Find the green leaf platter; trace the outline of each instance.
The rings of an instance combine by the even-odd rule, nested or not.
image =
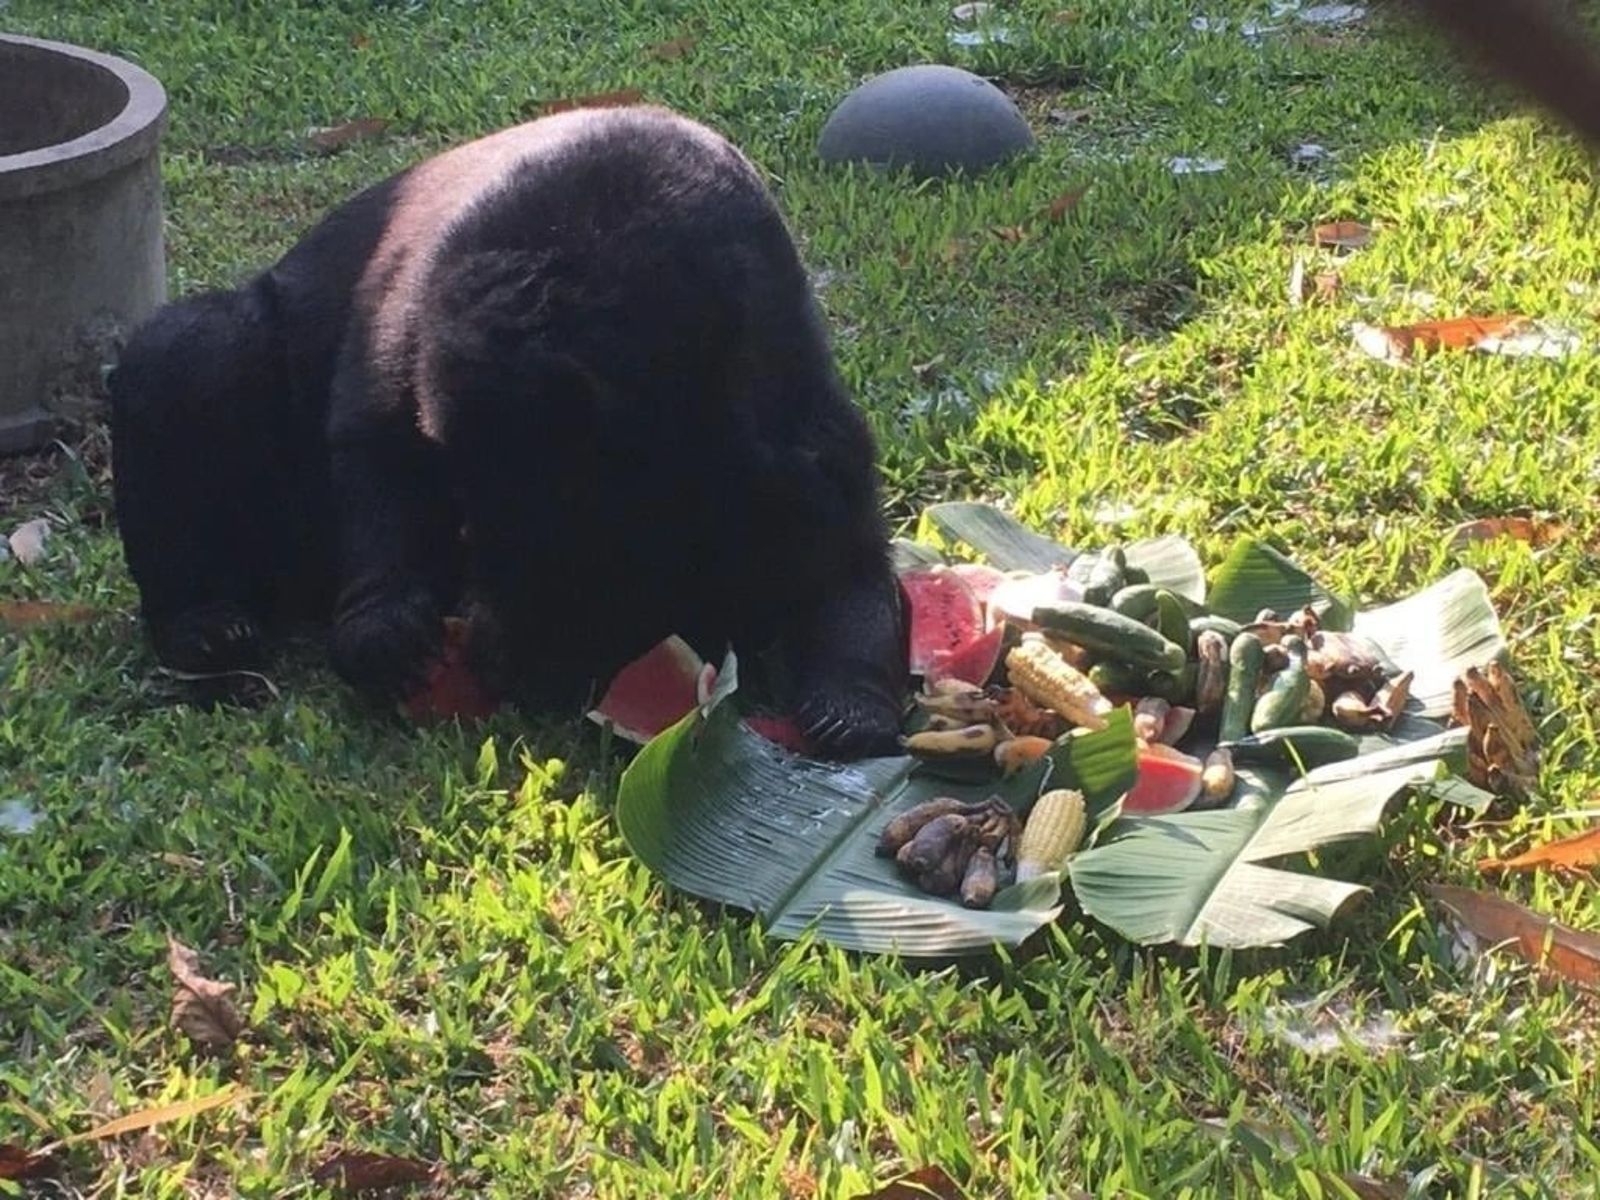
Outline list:
[[[1457,774],[1465,761],[1465,729],[1446,727],[1456,676],[1505,654],[1500,624],[1481,578],[1464,569],[1397,603],[1359,612],[1264,542],[1242,538],[1207,583],[1198,554],[1184,539],[1169,536],[1125,545],[1129,562],[1201,609],[1247,623],[1262,607],[1291,612],[1310,603],[1327,628],[1355,631],[1373,640],[1399,669],[1414,671],[1411,702],[1392,733],[1364,737],[1361,755],[1302,773],[1289,769],[1243,767],[1229,807],[1159,816],[1123,816],[1118,803],[1137,776],[1137,744],[1127,708],[1117,709],[1107,730],[1070,732],[1043,759],[1008,779],[967,777],[905,755],[837,764],[797,755],[770,742],[746,725],[731,652],[704,701],[641,748],[621,776],[615,814],[629,850],[660,878],[689,894],[755,914],[778,939],[812,937],[854,951],[938,959],[1019,944],[1065,911],[1067,887],[1082,912],[1134,943],[1245,948],[1278,945],[1330,921],[1364,886],[1304,871],[1305,855],[1321,847],[1375,833],[1391,803],[1404,793],[1482,810],[1490,797]],[[1090,814],[1090,837],[1064,870],[1004,889],[985,910],[921,892],[874,850],[879,832],[895,814],[941,794],[976,800],[998,794],[1024,816],[1044,789],[1065,786],[1083,791]],[[1000,570],[1040,570],[1076,556],[986,503],[954,502],[926,509],[922,530],[938,546],[963,545]],[[899,545],[903,563],[938,561],[944,555],[921,540]],[[1185,750],[1202,757],[1211,747],[1192,743]]]

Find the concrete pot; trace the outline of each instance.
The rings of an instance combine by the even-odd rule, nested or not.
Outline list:
[[[167,96],[156,78],[123,60],[70,45],[0,33],[0,454],[30,448],[49,439],[57,413],[100,393],[101,369],[112,359],[125,333],[166,300],[159,145],[166,124]]]

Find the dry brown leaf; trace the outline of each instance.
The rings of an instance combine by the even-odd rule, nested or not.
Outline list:
[[[12,1144],[0,1144],[0,1179],[17,1181],[42,1178],[54,1172],[56,1165],[51,1155],[44,1153],[36,1153]]]
[[[198,954],[169,935],[169,967],[176,981],[171,1010],[171,1022],[197,1043],[217,1047],[225,1047],[232,1044],[244,1030],[245,1024],[229,998],[236,985],[210,979],[201,975]]]
[[[1059,221],[1076,208],[1088,188],[1084,186],[1065,191],[1053,200],[1046,211],[1045,220],[1052,222]]]
[[[1023,225],[995,226],[991,231],[998,239],[1015,244],[1027,240],[1028,234],[1027,230]]]
[[[8,538],[9,551],[23,567],[31,567],[40,564],[46,557],[45,546],[51,532],[49,522],[43,518],[37,518],[24,523],[11,532]]]
[[[1315,295],[1319,300],[1332,300],[1342,288],[1342,276],[1337,272],[1318,273],[1313,279]]]
[[[583,108],[625,107],[638,103],[643,99],[642,91],[635,88],[626,88],[613,91],[597,93],[550,101],[540,106],[539,111],[543,116]]]
[[[1447,907],[1466,930],[1480,940],[1493,945],[1505,944],[1527,962],[1547,973],[1557,975],[1590,990],[1600,990],[1600,936],[1572,928],[1497,895],[1449,885],[1430,885],[1428,891],[1442,904]]]
[[[360,140],[376,137],[388,129],[390,122],[386,119],[369,117],[352,120],[333,127],[316,130],[307,139],[310,145],[323,152],[332,152]]]
[[[648,47],[645,52],[646,57],[659,61],[672,61],[683,57],[697,46],[698,37],[685,35]]]
[[[1052,108],[1048,114],[1050,121],[1059,125],[1068,125],[1086,122],[1093,116],[1093,109],[1087,108],[1066,109]]]
[[[1545,546],[1564,536],[1566,529],[1563,523],[1552,519],[1515,516],[1509,517],[1482,518],[1461,523],[1452,531],[1449,542],[1450,548],[1458,548],[1470,543],[1505,537],[1528,543],[1535,547]]]
[[[1524,794],[1535,785],[1539,764],[1538,734],[1521,701],[1513,677],[1496,661],[1483,668],[1468,668],[1454,682],[1452,721],[1467,728],[1468,777],[1471,782],[1500,794]]]
[[[212,1095],[139,1111],[105,1123],[85,1132],[61,1140],[58,1144],[64,1146],[89,1141],[103,1140],[126,1133],[145,1129],[170,1121],[185,1119],[223,1106],[236,1100],[248,1097],[251,1093],[237,1084],[230,1084]]]
[[[102,611],[86,604],[37,601],[9,601],[0,603],[0,628],[20,629],[53,624],[82,623],[102,615]]]
[[[358,32],[351,34],[350,41],[352,48],[359,50],[365,49],[371,44],[372,38],[365,33]]]
[[[962,258],[966,250],[965,243],[961,239],[953,238],[945,243],[940,252],[940,257],[945,264],[950,265]]]
[[[1060,24],[1074,24],[1080,19],[1080,13],[1074,9],[1062,9],[1052,14],[1048,19],[1051,23]]]
[[[1351,220],[1342,220],[1316,226],[1313,232],[1313,240],[1316,245],[1351,250],[1359,249],[1369,245],[1373,237],[1371,228],[1362,222]]]
[[[931,1165],[923,1167],[889,1183],[879,1190],[860,1196],[857,1200],[927,1200],[931,1197],[941,1200],[963,1200],[964,1194],[958,1184],[940,1167]]]
[[[1502,336],[1527,324],[1526,317],[1508,314],[1488,317],[1463,317],[1398,326],[1357,326],[1356,343],[1373,357],[1390,360],[1408,359],[1442,349],[1471,349],[1487,338]]]
[[[313,1181],[320,1185],[332,1186],[351,1194],[428,1183],[433,1179],[434,1166],[418,1160],[371,1152],[347,1151],[336,1153],[313,1172]]]
[[[1582,833],[1542,844],[1509,859],[1488,856],[1478,862],[1481,871],[1506,871],[1529,870],[1545,867],[1567,872],[1581,872],[1600,863],[1600,827]]]

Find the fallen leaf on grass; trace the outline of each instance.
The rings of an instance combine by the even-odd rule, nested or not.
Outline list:
[[[1482,942],[1508,947],[1529,963],[1547,973],[1557,975],[1590,990],[1600,990],[1600,936],[1572,928],[1497,895],[1450,885],[1430,885],[1427,890],[1452,913],[1466,932]]]
[[[1350,250],[1360,249],[1370,244],[1373,235],[1370,226],[1350,219],[1317,225],[1313,232],[1313,240],[1316,245]]]
[[[35,601],[0,602],[0,628],[20,629],[55,624],[81,623],[101,615],[101,610],[85,604]]]
[[[418,1160],[371,1152],[348,1151],[336,1153],[313,1172],[313,1181],[320,1185],[331,1185],[350,1194],[428,1183],[433,1178],[434,1166]]]
[[[1059,221],[1076,208],[1086,191],[1088,187],[1078,187],[1062,193],[1053,200],[1046,211],[1045,219],[1052,222]]]
[[[927,1200],[932,1197],[942,1200],[963,1200],[964,1194],[957,1183],[942,1168],[935,1166],[926,1166],[898,1179],[892,1181],[879,1190],[860,1196],[857,1200]]]
[[[1025,240],[1029,236],[1026,227],[1022,225],[1013,225],[1011,226],[998,226],[993,228],[991,232],[1000,240],[1014,243],[1019,243]]]
[[[56,1166],[50,1154],[31,1152],[13,1144],[0,1144],[0,1179],[18,1181],[41,1178],[53,1172]]]
[[[1505,537],[1524,542],[1536,547],[1541,547],[1556,541],[1566,533],[1565,527],[1561,522],[1551,519],[1515,516],[1509,517],[1482,518],[1461,523],[1453,529],[1449,541],[1450,548],[1459,548],[1470,543]]]
[[[350,39],[350,43],[353,49],[360,50],[366,49],[370,45],[372,40],[370,36],[364,33],[356,32],[351,35]]]
[[[209,1046],[224,1047],[232,1044],[244,1029],[244,1023],[229,997],[236,985],[209,979],[201,974],[198,954],[169,935],[169,966],[177,985],[172,999],[171,1022],[194,1041]]]
[[[1048,117],[1052,123],[1060,125],[1068,125],[1086,122],[1092,118],[1094,110],[1089,108],[1065,109],[1053,108],[1049,110]]]
[[[1454,681],[1451,719],[1456,725],[1467,727],[1467,776],[1470,782],[1501,795],[1521,795],[1532,789],[1537,777],[1540,757],[1537,732],[1522,702],[1513,676],[1496,661],[1483,668],[1469,668]]]
[[[88,1141],[97,1141],[148,1128],[171,1121],[186,1119],[249,1096],[250,1092],[237,1084],[230,1084],[211,1095],[143,1110],[109,1121],[90,1130],[61,1140],[58,1145],[65,1146]]]
[[[649,47],[645,51],[646,57],[659,61],[672,61],[683,57],[696,47],[699,38],[692,36],[681,36]]]
[[[340,149],[357,141],[378,136],[389,128],[390,123],[387,119],[370,117],[352,120],[333,127],[315,130],[308,137],[309,144],[315,148],[326,153]]]
[[[1354,332],[1357,345],[1372,357],[1388,361],[1399,361],[1421,356],[1425,353],[1442,349],[1474,349],[1487,339],[1496,338],[1526,325],[1527,318],[1515,314],[1487,317],[1463,317],[1398,326],[1370,326],[1358,323]]]
[[[643,99],[642,92],[634,87],[549,101],[539,107],[540,115],[547,115],[585,108],[625,107],[638,103]]]
[[[1481,859],[1477,865],[1484,872],[1528,870],[1547,867],[1560,871],[1579,872],[1600,863],[1600,827],[1586,832],[1540,845],[1507,860],[1492,856]]]

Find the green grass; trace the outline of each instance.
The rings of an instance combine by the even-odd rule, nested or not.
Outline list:
[[[847,378],[874,420],[896,519],[934,498],[995,497],[1070,543],[1180,531],[1215,562],[1238,533],[1267,533],[1329,583],[1379,603],[1467,564],[1488,580],[1543,727],[1546,762],[1537,799],[1484,825],[1398,820],[1370,860],[1371,896],[1329,931],[1282,952],[1225,957],[1137,951],[1081,922],[1065,923],[1017,958],[938,970],[767,941],[750,922],[666,891],[627,855],[607,811],[616,770],[591,728],[553,721],[416,732],[362,710],[305,654],[275,674],[283,699],[247,715],[174,708],[132,621],[134,599],[110,524],[102,439],[52,458],[46,482],[0,495],[3,527],[42,513],[57,526],[46,566],[0,565],[0,599],[80,599],[113,614],[86,626],[0,634],[0,793],[43,817],[31,834],[0,836],[0,1141],[35,1145],[123,1112],[244,1082],[248,1103],[66,1152],[63,1195],[152,1197],[314,1195],[309,1171],[339,1146],[442,1162],[441,1194],[496,1197],[852,1196],[909,1167],[940,1163],[976,1197],[1351,1196],[1333,1178],[1357,1170],[1440,1197],[1600,1194],[1594,1004],[1500,960],[1458,965],[1420,884],[1474,881],[1478,856],[1575,829],[1553,815],[1596,807],[1600,441],[1600,265],[1589,168],[1575,148],[1375,12],[1351,31],[1287,28],[1260,41],[1190,29],[1188,7],[1150,1],[1006,4],[1013,43],[953,50],[943,0],[593,4],[590,0],[249,3],[11,0],[0,25],[124,53],[164,79],[174,108],[166,155],[173,291],[232,281],[270,259],[339,197],[438,146],[520,118],[550,99],[629,86],[716,124],[768,170],[823,290]],[[867,73],[935,57],[1010,80],[1042,135],[1038,154],[973,182],[922,186],[820,170],[810,152],[832,103]],[[1395,371],[1352,348],[1350,324],[1508,310],[1567,322],[1587,344],[1562,362],[1451,354]],[[169,1029],[168,931],[239,988],[253,1032],[218,1058]],[[1312,1054],[1272,1033],[1287,1004],[1309,998],[1396,1022],[1402,1041]],[[1569,536],[1542,551],[1507,541],[1452,551],[1446,533],[1461,518],[1535,509],[1567,521]],[[1594,885],[1539,876],[1501,884],[1513,896],[1581,927],[1600,928]],[[1378,223],[1376,243],[1343,262],[1300,241],[1310,223],[1349,216]],[[305,153],[307,130],[366,115],[394,121],[387,135],[328,158]],[[1332,301],[1291,308],[1285,285],[1296,252],[1344,281]],[[1077,210],[1016,244],[993,235],[1087,183]],[[1172,155],[1225,157],[1223,173],[1173,177]],[[655,62],[644,49],[686,33],[700,40],[686,57]],[[1268,6],[1218,0],[1205,16],[1265,20]],[[1308,168],[1287,157],[1303,141],[1332,151]],[[1088,109],[1087,121],[1056,126],[1050,109]]]

